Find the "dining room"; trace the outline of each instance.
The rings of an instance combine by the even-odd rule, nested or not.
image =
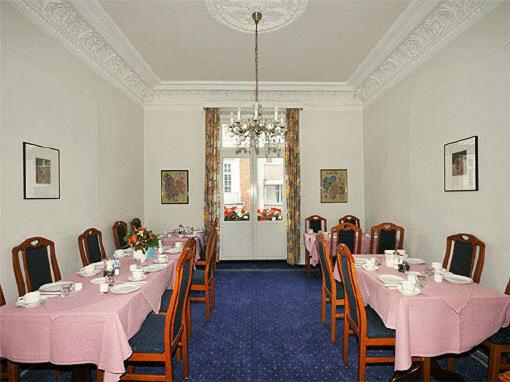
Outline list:
[[[40,0],[4,0],[0,2],[0,378],[10,382],[173,381],[467,381],[510,382],[510,255],[506,244],[510,230],[510,164],[506,160],[510,98],[510,0]]]

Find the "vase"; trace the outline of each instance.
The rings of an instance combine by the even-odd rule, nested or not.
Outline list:
[[[149,247],[151,248],[148,248],[146,253],[147,257],[147,259],[151,261],[155,259],[156,255],[156,252],[154,247]]]

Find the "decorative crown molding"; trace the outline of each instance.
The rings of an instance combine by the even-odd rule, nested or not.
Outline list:
[[[357,96],[363,100],[364,104],[368,105],[388,90],[436,52],[444,47],[466,29],[498,5],[502,0],[443,0],[431,3],[435,5],[428,13],[429,2],[420,3],[412,2],[405,13],[385,35],[360,66],[348,82],[353,84],[357,89]],[[423,13],[427,14],[403,39],[400,33],[396,33],[396,29],[399,25],[412,25],[413,20]],[[398,44],[394,43],[399,40]]]
[[[254,33],[254,23],[252,19],[253,12],[261,12],[263,15],[259,25],[259,33],[275,31],[282,29],[299,19],[305,11],[307,6],[308,0],[245,0],[241,1],[237,0],[204,0],[207,8],[211,14],[219,23],[237,31],[248,33]]]
[[[151,88],[131,66],[121,57],[95,29],[74,7],[70,2],[63,0],[14,0],[10,3],[43,29],[60,40],[68,47],[108,81],[118,88],[131,99],[139,105],[143,104],[144,98],[149,97],[152,92]]]

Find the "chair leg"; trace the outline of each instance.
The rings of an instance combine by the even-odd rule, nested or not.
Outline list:
[[[181,363],[182,359],[181,349],[182,348],[178,347],[176,349],[176,358],[177,362]]]
[[[360,340],[359,351],[358,372],[358,381],[361,382],[365,382],[366,362],[366,348],[363,343],[363,345],[362,345]]]
[[[453,356],[449,356],[447,359],[447,368],[449,371],[453,371],[455,366],[455,358]]]
[[[491,345],[489,349],[490,351],[489,355],[488,374],[488,382],[497,382],[498,380],[498,376],[500,368],[501,358],[501,353],[496,345]]]
[[[173,374],[172,355],[170,354],[169,353],[168,358],[165,362],[165,381],[168,382],[173,382]]]
[[[325,286],[322,286],[321,293],[321,323],[324,323],[326,318],[326,293],[324,287]]]
[[[305,272],[307,277],[310,277],[310,253],[305,248]]]
[[[211,318],[210,309],[210,302],[209,287],[210,286],[206,285],[205,292],[205,297],[206,315],[206,321],[209,322],[210,322]]]
[[[348,349],[349,339],[349,326],[348,322],[346,318],[344,318],[343,340],[343,360],[344,364],[346,364],[348,360],[348,355],[349,347]]]
[[[212,278],[210,288],[211,286],[211,304],[213,309],[215,309],[215,292],[214,279],[214,275]]]
[[[331,322],[330,339],[332,343],[335,343],[336,339],[336,307],[334,298],[332,296],[331,301]]]
[[[189,364],[188,343],[188,339],[184,332],[181,338],[182,349],[183,369],[183,374],[184,378],[188,378],[189,376]]]
[[[102,370],[98,368],[96,372],[96,382],[103,382],[104,380],[104,370]]]
[[[19,365],[13,362],[9,361],[7,361],[8,379],[9,382],[19,382],[20,378]]]
[[[187,332],[187,336],[190,337],[192,336],[192,329],[191,310],[191,299],[189,296],[188,298],[186,310],[187,311],[186,314],[187,326],[186,324]]]
[[[429,382],[431,377],[431,361],[430,357],[426,357],[423,359],[422,372],[422,381],[425,382]]]

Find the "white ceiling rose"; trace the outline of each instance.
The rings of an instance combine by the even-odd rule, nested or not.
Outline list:
[[[306,10],[308,0],[245,0],[241,1],[237,0],[204,0],[209,11],[217,21],[226,26],[235,30],[246,33],[254,33],[254,24],[252,18],[253,12],[260,12],[263,16],[259,26],[259,32],[262,33],[276,31],[284,28],[300,18]]]

